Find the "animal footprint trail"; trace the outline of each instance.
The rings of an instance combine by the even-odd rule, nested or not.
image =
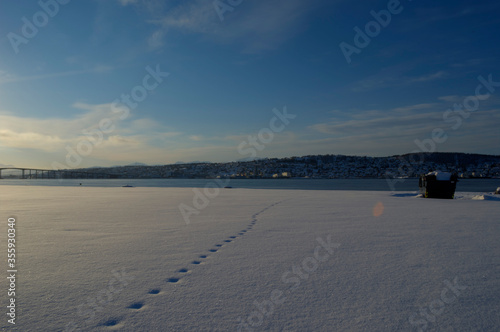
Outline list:
[[[256,225],[258,220],[258,216],[260,215],[269,209],[284,201],[280,201],[272,204],[259,211],[251,216],[251,220],[246,229],[239,231],[236,235],[232,235],[228,237],[220,243],[215,244],[214,247],[207,250],[210,253],[217,253],[227,245],[233,243],[240,237],[247,234]],[[181,280],[182,276],[191,271],[186,268],[181,268],[176,272],[182,274],[182,275],[177,276],[167,279],[168,283],[175,284]],[[190,262],[190,265],[194,267],[198,265],[202,265],[209,255],[203,254],[198,256],[199,259],[194,260]]]
[[[208,249],[208,253],[216,253],[226,245],[233,243],[240,237],[248,234],[248,233],[257,223],[259,215],[283,201],[280,201],[272,204],[251,216],[251,220],[246,229],[241,230],[235,235],[230,236],[223,240],[223,244],[219,243],[214,245],[215,248]],[[176,276],[165,279],[165,282],[172,285],[177,284],[181,281],[182,277],[183,276],[193,271],[187,268],[181,268],[176,271],[177,275]],[[121,318],[112,318],[99,325],[115,330],[122,328]],[[200,254],[196,260],[192,260],[190,264],[193,268],[204,263],[204,260],[209,258],[209,254]],[[145,301],[138,301],[129,305],[127,309],[135,311],[141,311],[145,306]],[[147,294],[152,295],[159,295],[161,293],[161,288],[154,288],[149,290]]]

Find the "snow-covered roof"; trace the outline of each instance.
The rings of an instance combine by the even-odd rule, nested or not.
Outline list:
[[[447,181],[451,180],[452,173],[448,172],[434,171],[432,172],[430,172],[426,175],[434,175],[436,176],[436,180],[441,181]]]

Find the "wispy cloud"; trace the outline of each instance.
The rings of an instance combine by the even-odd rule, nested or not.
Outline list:
[[[443,107],[442,104],[438,103],[424,103],[420,104],[417,104],[394,108],[392,111],[396,113],[407,114],[417,111],[428,110],[438,110]]]
[[[442,96],[438,97],[438,99],[445,102],[454,103],[458,103],[463,101],[463,97],[461,97],[457,95],[450,95],[448,96]]]
[[[203,136],[199,135],[192,135],[188,137],[193,141],[197,141],[198,142],[203,140],[204,139]]]
[[[157,30],[148,38],[148,44],[149,48],[153,50],[161,48],[164,45],[165,31],[161,29]]]
[[[438,72],[431,74],[421,76],[410,79],[409,83],[419,82],[423,82],[435,80],[439,79],[444,78],[447,76],[447,73],[443,71],[438,71]]]
[[[156,13],[154,17],[150,22],[161,27],[160,31],[156,29],[149,38],[150,46],[162,45],[161,39],[167,38],[172,31],[176,31],[199,35],[209,40],[225,44],[237,44],[242,46],[244,51],[250,53],[257,53],[279,47],[285,41],[293,37],[310,11],[317,7],[320,1],[314,0],[307,2],[300,0],[285,0],[253,2],[247,1],[242,3],[231,12],[227,12],[224,22],[220,21],[212,1],[200,0],[186,1],[168,9],[162,17],[158,18]]]
[[[444,71],[439,71],[434,73],[422,75],[417,77],[408,75],[407,73],[411,68],[406,65],[397,65],[380,70],[377,74],[369,76],[353,84],[352,90],[356,92],[361,92],[396,86],[416,84],[447,78],[448,74]]]
[[[395,116],[395,111],[391,112],[384,117],[374,119],[358,120],[335,120],[310,126],[310,128],[321,133],[341,137],[361,135],[365,136],[369,134],[372,137],[380,137],[413,136],[416,134],[430,130],[435,126],[440,117],[439,113],[433,113],[429,112],[420,114],[414,114],[403,116]]]
[[[104,73],[113,70],[113,67],[104,65],[99,65],[90,69],[69,71],[54,73],[49,73],[37,75],[25,76],[20,76],[3,72],[4,74],[3,76],[0,71],[0,84],[30,81],[47,79],[52,78],[71,76],[87,74],[92,73]]]
[[[130,4],[134,4],[138,2],[137,0],[118,0],[121,5],[126,6]]]
[[[477,67],[485,63],[489,63],[496,60],[497,59],[491,58],[477,58],[475,59],[469,59],[462,62],[458,62],[456,63],[450,64],[450,66],[456,68],[473,67]]]
[[[411,105],[376,112],[372,110],[366,112],[358,111],[356,115],[348,112],[337,113],[336,117],[324,122],[311,125],[307,128],[313,133],[319,134],[319,138],[313,134],[314,139],[303,138],[304,142],[315,142],[323,144],[330,144],[342,150],[342,143],[354,151],[361,151],[365,148],[364,153],[368,154],[369,150],[378,151],[378,155],[383,155],[383,151],[400,151],[404,154],[418,148],[414,143],[414,139],[422,139],[431,137],[432,131],[437,128],[442,128],[450,138],[441,148],[459,151],[474,151],[474,149],[464,149],[465,146],[470,147],[474,145],[494,150],[498,143],[497,122],[500,117],[500,111],[493,105],[497,105],[497,101],[491,100],[482,104],[481,110],[470,115],[467,119],[463,119],[463,124],[458,131],[451,128],[452,123],[444,121],[443,115],[446,110],[452,108],[451,102],[463,101],[465,97],[455,96],[446,96],[438,98],[441,102]],[[453,114],[455,118],[460,114]]]

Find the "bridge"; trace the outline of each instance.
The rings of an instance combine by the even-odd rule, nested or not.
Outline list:
[[[0,179],[2,179],[2,171],[7,170],[15,170],[20,171],[20,178],[23,179],[106,179],[117,178],[120,176],[113,174],[102,173],[92,172],[87,172],[75,170],[55,170],[39,169],[25,168],[9,167],[0,168]]]

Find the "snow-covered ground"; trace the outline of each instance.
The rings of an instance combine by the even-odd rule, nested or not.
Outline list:
[[[0,194],[0,216],[4,226],[0,237],[3,259],[0,298],[3,309],[0,328],[21,331],[409,331],[500,331],[500,197],[491,193],[457,193],[455,200],[422,199],[416,193],[227,189],[209,192],[211,197],[204,200],[190,188],[111,188],[2,186]],[[7,237],[9,216],[16,219],[16,251],[15,296],[8,295]],[[8,322],[7,307],[11,298],[15,298],[15,326]],[[179,211],[179,206],[192,207],[189,224]]]

